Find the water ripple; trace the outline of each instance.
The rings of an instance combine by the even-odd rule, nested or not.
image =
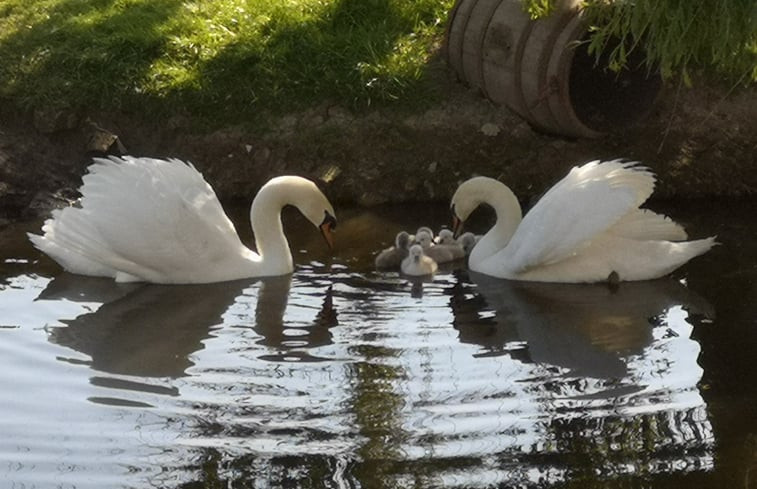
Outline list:
[[[231,486],[262,480],[256,487],[445,487],[552,486],[571,479],[601,481],[638,474],[674,474],[713,470],[717,442],[710,411],[699,387],[704,372],[697,360],[702,351],[692,332],[711,326],[712,307],[677,280],[666,280],[618,288],[521,284],[492,281],[457,268],[425,281],[372,271],[309,257],[293,276],[186,287],[122,284],[61,274],[50,278],[32,261],[3,261],[15,271],[0,283],[0,484],[33,487],[119,488],[130,487],[190,488],[214,479]]]

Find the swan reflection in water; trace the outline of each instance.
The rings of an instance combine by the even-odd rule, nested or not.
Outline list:
[[[51,329],[50,341],[88,355],[91,359],[88,363],[93,369],[107,373],[148,377],[179,377],[187,375],[187,369],[193,366],[191,355],[203,348],[203,341],[211,337],[211,332],[225,324],[231,308],[246,295],[255,294],[255,312],[235,308],[234,326],[250,328],[262,337],[254,343],[268,347],[259,358],[271,360],[313,359],[307,352],[307,348],[331,344],[332,339],[329,328],[337,324],[336,312],[333,306],[330,286],[324,291],[318,283],[307,289],[320,296],[321,307],[310,326],[302,328],[295,340],[286,334],[284,316],[290,296],[292,275],[276,277],[198,285],[169,286],[145,284],[118,284],[107,280],[62,274],[52,281],[41,295],[41,299],[63,298],[74,301],[104,303],[97,310],[64,322],[68,326]]]
[[[640,354],[655,341],[653,330],[672,308],[679,307],[691,314],[707,317],[715,316],[712,308],[706,301],[672,278],[649,281],[621,283],[617,288],[603,284],[558,284],[501,280],[470,271],[468,276],[475,285],[468,294],[458,293],[453,296],[452,307],[455,312],[455,325],[461,342],[481,345],[484,349],[480,356],[510,355],[530,363],[565,368],[575,375],[602,379],[623,378],[628,374],[628,358]]]
[[[558,481],[571,474],[550,473],[543,467],[543,458],[531,462],[525,453],[556,458],[556,467],[579,462],[598,471],[617,474],[624,470],[663,471],[675,466],[687,471],[710,467],[715,438],[707,406],[698,386],[704,372],[697,363],[700,347],[690,336],[695,324],[714,315],[709,303],[673,279],[621,284],[617,289],[602,285],[573,285],[509,281],[458,271],[456,284],[447,291],[452,321],[459,343],[475,346],[447,361],[453,364],[437,379],[429,377],[424,384],[428,392],[414,402],[428,404],[424,399],[443,398],[445,406],[457,406],[450,412],[433,409],[433,424],[416,415],[405,424],[423,426],[424,432],[408,444],[407,450],[476,455],[483,451],[500,454],[482,470],[503,474],[503,486],[534,485],[535,478]],[[472,412],[480,419],[496,420],[488,424],[471,422]],[[455,438],[444,437],[449,426],[455,426]]]

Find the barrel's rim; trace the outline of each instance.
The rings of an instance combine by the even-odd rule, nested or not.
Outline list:
[[[563,109],[561,113],[567,117],[566,123],[579,130],[574,135],[579,137],[598,138],[607,135],[606,131],[599,131],[589,126],[581,120],[575,110],[570,88],[570,76],[578,43],[584,38],[584,34],[588,31],[588,26],[580,10],[565,27],[566,37],[571,40],[565,45],[563,53],[558,57],[556,70],[566,75],[558,78],[559,85],[555,93],[550,95],[550,103],[553,97],[558,100]]]

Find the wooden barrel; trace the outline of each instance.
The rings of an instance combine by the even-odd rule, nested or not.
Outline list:
[[[647,115],[661,86],[660,76],[649,74],[637,58],[629,61],[631,68],[617,73],[610,73],[587,52],[587,29],[582,19],[578,0],[563,0],[551,16],[533,21],[524,10],[521,0],[457,0],[449,16],[444,49],[448,64],[461,80],[480,91],[493,102],[506,105],[538,129],[550,133],[574,137],[599,137],[609,129],[621,129]]]

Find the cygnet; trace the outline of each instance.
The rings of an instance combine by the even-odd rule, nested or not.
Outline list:
[[[412,276],[418,276],[429,275],[435,273],[438,267],[436,262],[430,257],[425,255],[422,247],[418,244],[415,244],[410,247],[408,256],[402,260],[401,267],[402,273]]]
[[[381,251],[375,258],[375,264],[376,268],[387,269],[387,268],[396,269],[400,267],[402,260],[408,256],[408,249],[410,242],[410,237],[408,233],[404,231],[400,231],[395,238],[395,245]]]
[[[456,244],[450,245],[441,245],[443,244],[434,245],[430,234],[427,231],[423,230],[417,233],[416,238],[416,243],[422,246],[424,253],[438,263],[445,263],[457,260],[463,258],[465,255],[462,247]]]
[[[431,237],[431,241],[433,242],[433,232],[430,227],[426,226],[422,226],[417,229],[417,230],[415,234],[410,236],[411,243],[413,243],[417,242],[418,236],[423,234],[426,233]]]
[[[445,245],[460,244],[454,239],[454,234],[451,229],[446,228],[442,228],[438,234],[435,240],[437,244]]]
[[[475,235],[471,232],[467,232],[458,237],[457,242],[463,249],[466,256],[469,255],[477,243],[480,237]]]
[[[422,228],[424,227],[418,229],[415,236],[414,242],[422,246],[424,251],[429,249],[434,246],[433,238],[433,234],[429,228]]]

